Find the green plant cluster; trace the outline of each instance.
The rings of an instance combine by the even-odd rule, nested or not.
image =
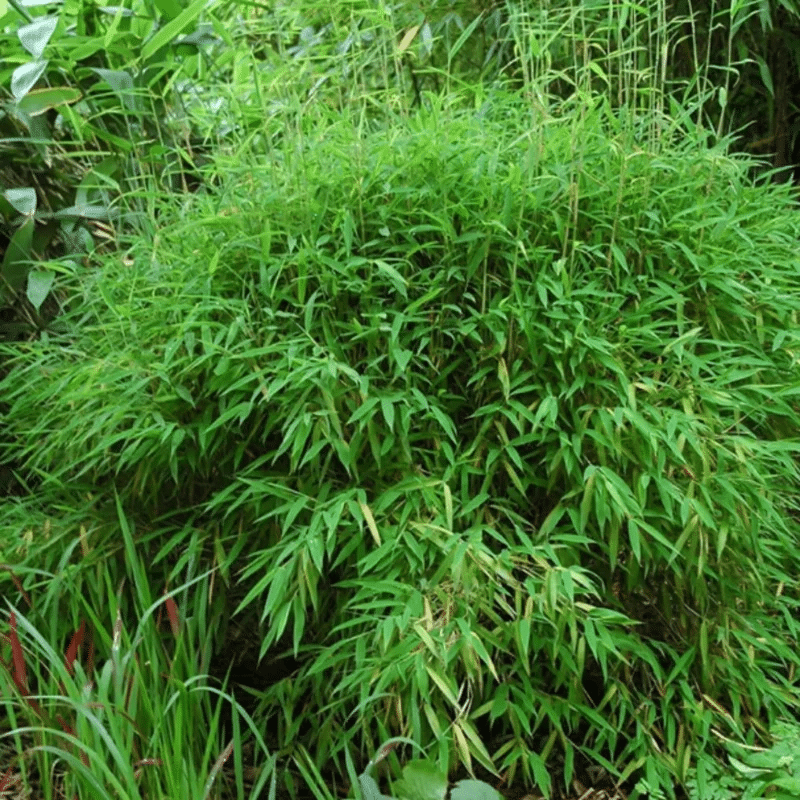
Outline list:
[[[772,729],[773,745],[767,748],[731,744],[729,756],[730,766],[728,770],[712,762],[698,764],[687,784],[689,797],[707,800],[724,800],[766,798],[777,800],[789,800],[798,796],[800,792],[800,729],[796,722],[777,722]]]
[[[188,617],[174,600],[175,590],[154,599],[147,570],[123,518],[120,527],[130,573],[136,577],[136,601],[141,613],[134,630],[123,620],[123,586],[113,587],[107,574],[102,576],[109,601],[109,610],[96,609],[77,591],[65,592],[82,621],[70,634],[64,654],[52,647],[64,631],[61,617],[41,613],[42,596],[21,593],[28,607],[26,614],[10,612],[7,660],[0,655],[0,682],[9,731],[0,726],[0,757],[10,750],[17,758],[4,760],[0,774],[0,792],[19,792],[15,796],[28,796],[19,763],[26,764],[20,755],[36,756],[38,770],[27,772],[27,791],[37,797],[72,796],[70,789],[78,786],[91,797],[139,798],[153,795],[208,798],[219,785],[232,784],[242,797],[245,783],[243,728],[266,756],[264,767],[249,783],[250,796],[256,798],[271,778],[274,797],[275,777],[260,730],[235,699],[207,681],[206,671],[211,652],[214,618]],[[199,751],[185,745],[186,729],[202,719],[206,733]],[[201,592],[208,591],[209,575],[204,573],[187,582]],[[42,776],[60,776],[62,791]],[[97,653],[109,654],[102,664],[94,663]],[[172,635],[163,639],[161,629],[166,626]],[[105,627],[109,615],[113,620],[112,628]],[[180,758],[167,755],[174,750]]]
[[[631,4],[435,2],[424,11],[410,4],[276,2],[269,7],[162,0],[106,8],[71,1],[57,7],[0,0],[0,43],[10,55],[1,70],[0,293],[0,585],[9,600],[0,644],[0,749],[12,742],[14,765],[0,764],[0,793],[21,782],[46,797],[258,797],[264,788],[327,800],[355,790],[370,800],[382,795],[365,764],[378,743],[398,734],[426,748],[430,758],[408,764],[391,793],[402,800],[442,800],[455,771],[558,797],[591,768],[632,797],[720,796],[789,797],[797,788],[792,720],[797,708],[798,381],[797,216],[791,188],[752,180],[763,164],[730,153],[735,141],[720,134],[763,106],[776,166],[786,167],[794,0],[751,0],[696,13],[684,3]],[[188,193],[199,131],[216,178]],[[453,800],[495,797],[487,783],[458,783]]]
[[[551,791],[553,760],[558,754],[566,786],[583,758],[604,765],[621,781],[645,773],[653,790],[687,780],[692,762],[715,749],[719,733],[744,741],[793,708],[796,664],[796,407],[797,222],[785,188],[753,185],[745,161],[679,137],[646,149],[602,101],[584,97],[580,118],[553,116],[532,128],[523,99],[494,93],[474,113],[435,102],[412,118],[372,129],[333,122],[272,160],[254,157],[218,194],[196,197],[149,242],[141,239],[100,274],[74,276],[72,303],[48,337],[4,350],[11,372],[2,383],[9,442],[3,456],[18,459],[41,501],[78,509],[99,559],[112,559],[119,548],[109,501],[115,492],[154,573],[173,584],[197,558],[220,575],[212,593],[251,627],[259,657],[292,661],[292,674],[261,688],[252,713],[272,731],[268,744],[311,777],[323,767],[352,775],[350,758],[397,732],[431,748],[440,767],[481,765]],[[3,512],[5,521],[31,511],[22,503]],[[187,590],[189,607],[208,602]]]
[[[9,0],[0,4],[0,51],[4,57],[0,77],[0,183],[5,191],[0,198],[0,307],[6,319],[1,333],[12,336],[43,323],[39,313],[57,274],[68,269],[74,258],[114,239],[120,220],[119,197],[125,193],[130,210],[148,208],[147,193],[193,164],[191,121],[179,111],[182,92],[174,90],[201,78],[210,70],[203,57],[217,39],[210,21],[197,22],[205,10],[205,0],[197,0],[186,7],[174,0],[103,7],[90,2],[30,3]]]
[[[406,763],[402,769],[402,777],[392,783],[393,796],[382,795],[378,783],[372,775],[373,769],[404,739],[400,738],[384,744],[376,756],[369,763],[366,770],[358,778],[364,800],[404,800],[445,800],[449,796],[453,800],[502,800],[502,796],[492,787],[483,781],[468,779],[458,781],[450,790],[447,774],[428,759],[416,759]]]
[[[375,118],[423,104],[426,93],[471,95],[483,85],[529,87],[543,108],[552,96],[568,99],[578,87],[607,95],[616,107],[685,115],[722,133],[729,126],[750,130],[749,150],[771,154],[783,180],[789,177],[794,155],[791,63],[797,59],[798,9],[794,0],[745,0],[730,7],[696,9],[683,0],[646,7],[625,3],[619,8],[559,1],[532,8],[517,4],[433,0],[424,10],[409,4],[278,2],[267,8],[204,0],[132,0],[119,6],[98,6],[89,2],[42,3],[2,0],[0,7],[0,102],[0,154],[8,166],[0,168],[0,249],[0,335],[22,337],[56,313],[57,302],[42,308],[58,275],[71,268],[74,257],[115,242],[119,225],[137,224],[148,231],[163,189],[195,189],[208,179],[206,150],[237,150],[233,142],[274,146],[297,118],[297,125],[319,108]]]

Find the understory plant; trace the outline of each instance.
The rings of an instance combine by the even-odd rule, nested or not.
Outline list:
[[[211,657],[216,613],[203,602],[209,595],[209,573],[197,574],[161,596],[154,596],[149,575],[124,518],[120,518],[117,529],[126,551],[127,575],[115,586],[119,573],[99,559],[86,532],[66,548],[60,570],[54,574],[24,569],[10,577],[28,608],[24,611],[11,607],[4,608],[0,656],[3,721],[0,725],[0,794],[13,791],[17,797],[56,798],[135,798],[159,796],[196,799],[258,797],[274,773],[261,732],[222,682],[210,681],[207,671]],[[244,734],[256,745],[258,767],[246,762],[242,741]],[[21,587],[29,576],[48,586],[30,594]],[[71,567],[66,564],[80,543],[82,559]],[[195,565],[187,565],[186,573],[196,572]],[[64,640],[63,652],[53,644]]]
[[[396,747],[404,741],[399,737],[384,744],[359,777],[359,784],[364,800],[410,800],[444,800],[449,796],[453,800],[502,800],[502,796],[491,786],[483,781],[471,779],[460,780],[450,790],[447,773],[428,760],[420,758],[405,763],[402,768],[402,777],[391,784],[392,796],[382,795],[378,783],[372,775],[375,767]]]
[[[223,606],[225,622],[248,631],[237,658],[250,660],[252,715],[278,759],[323,798],[355,778],[379,740],[401,734],[428,748],[438,769],[484,770],[505,781],[523,780],[547,795],[599,764],[612,784],[637,781],[671,797],[698,760],[717,754],[723,739],[756,745],[797,702],[797,423],[797,218],[786,187],[752,183],[747,159],[730,156],[691,124],[619,116],[600,95],[580,95],[542,115],[524,94],[492,91],[469,108],[431,96],[419,112],[379,125],[341,120],[297,130],[278,154],[249,153],[219,186],[160,219],[157,237],[132,241],[124,259],[109,259],[101,272],[73,274],[64,313],[43,338],[3,348],[9,373],[0,384],[8,433],[3,451],[30,490],[2,508],[2,524],[23,530],[28,508],[67,509],[93,498],[85,524],[99,553],[121,552],[112,526],[115,492],[146,564],[174,579],[189,552],[214,578],[207,591]],[[48,559],[38,522],[32,523],[29,546]]]
[[[701,762],[692,772],[687,788],[689,797],[693,800],[724,800],[766,798],[773,800],[789,800],[798,796],[800,789],[800,726],[795,722],[777,722],[771,730],[773,742],[769,748],[729,742],[728,765]]]
[[[196,98],[190,88],[213,73],[220,39],[212,34],[214,25],[222,28],[217,2],[134,2],[108,8],[89,2],[0,2],[0,47],[3,53],[0,87],[0,338],[17,338],[41,327],[57,308],[57,298],[49,296],[60,273],[98,247],[114,247],[118,225],[142,224],[141,217],[152,211],[154,197],[167,186],[180,191],[198,180],[197,156],[192,149],[201,145],[188,108]]]

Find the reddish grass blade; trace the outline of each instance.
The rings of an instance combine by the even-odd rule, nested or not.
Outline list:
[[[17,590],[20,594],[29,608],[33,608],[32,602],[29,596],[25,591],[20,580],[13,572],[10,566],[4,564],[0,565],[0,569],[4,570],[8,572]]]
[[[28,687],[26,664],[23,650],[17,632],[17,627],[15,614],[13,611],[10,615],[10,624],[11,630],[7,637],[11,645],[12,653],[12,680],[20,693],[39,717],[43,717],[41,708],[36,701],[30,698],[30,693]]]
[[[20,641],[17,634],[17,629],[15,613],[13,611],[10,615],[10,624],[11,630],[9,636],[12,652],[12,658],[13,670],[12,677],[17,688],[23,696],[27,697],[29,693],[28,690],[26,666],[23,652]]]
[[[178,638],[180,631],[180,622],[178,609],[176,604],[172,595],[167,595],[166,588],[164,592],[166,599],[165,603],[169,620],[172,633],[175,638]]]
[[[74,671],[74,664],[79,649],[82,645],[85,633],[85,621],[82,620],[78,629],[73,635],[65,655],[66,667],[71,676]]]

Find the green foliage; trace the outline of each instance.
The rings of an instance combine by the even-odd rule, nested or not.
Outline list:
[[[5,722],[0,727],[0,739],[10,739],[15,756],[0,784],[8,788],[11,775],[35,788],[37,797],[52,798],[57,786],[40,776],[59,777],[61,796],[92,799],[158,797],[208,798],[214,786],[229,778],[228,796],[256,798],[272,775],[270,757],[258,727],[231,695],[211,684],[206,675],[213,640],[214,612],[203,604],[210,590],[209,573],[199,574],[157,599],[152,596],[150,579],[124,519],[119,519],[130,581],[136,585],[136,599],[128,605],[123,592],[124,580],[115,592],[112,577],[83,543],[85,562],[81,576],[58,592],[59,577],[36,575],[47,580],[47,594],[23,595],[32,608],[27,617],[11,608],[8,631],[0,651],[0,681]],[[267,759],[258,778],[244,788],[242,736],[247,729]],[[50,644],[62,638],[65,623],[72,626],[63,655]],[[187,726],[197,725],[202,719],[203,737],[193,737],[187,747]],[[62,557],[61,575],[68,571],[69,550]],[[91,599],[104,598],[105,606],[92,606]],[[29,762],[35,756],[39,779]],[[109,616],[114,620],[111,629],[104,626]],[[163,636],[165,624],[171,635]]]
[[[636,786],[631,796],[673,796],[675,782],[711,787],[721,739],[757,747],[796,704],[797,632],[797,219],[787,190],[752,184],[755,161],[730,157],[701,124],[724,130],[725,116],[753,99],[731,76],[749,74],[748,46],[774,27],[774,3],[747,2],[709,16],[691,41],[678,28],[698,22],[680,9],[580,4],[532,9],[466,2],[431,3],[425,16],[413,5],[275,3],[269,8],[161,2],[127,7],[0,8],[7,62],[0,148],[20,167],[0,203],[7,243],[1,266],[4,303],[19,301],[40,335],[2,348],[0,480],[13,470],[15,494],[0,506],[0,562],[23,567],[0,580],[18,599],[46,588],[41,619],[9,642],[36,649],[51,722],[60,702],[82,721],[81,738],[131,778],[119,757],[160,718],[171,742],[186,740],[191,779],[173,762],[154,772],[154,794],[204,797],[213,752],[186,720],[215,719],[219,706],[186,698],[186,685],[243,629],[254,683],[247,706],[278,756],[289,793],[301,783],[327,800],[386,735],[401,733],[431,749],[433,761],[408,765],[397,794],[440,787],[455,763],[521,779],[548,794],[589,762]],[[64,639],[89,617],[108,651],[123,606],[140,614],[129,681],[155,701],[126,709],[138,728],[107,722],[62,672],[45,674]],[[194,161],[191,130],[236,143],[213,153],[220,184],[198,197],[159,195],[160,177]],[[178,585],[196,634],[168,648],[148,618],[163,587]],[[48,775],[56,748],[71,755],[78,792],[119,791],[118,776],[86,771],[49,727],[40,769]],[[736,754],[762,791],[792,791],[790,762],[753,764]],[[42,723],[27,699],[4,652],[14,721]],[[121,251],[79,263],[100,222]],[[688,75],[671,74],[671,41],[695,54]],[[140,664],[177,678],[176,693],[165,697]],[[235,734],[236,792],[242,797],[244,735]],[[59,240],[65,257],[40,261]],[[138,215],[115,215],[117,197]],[[765,86],[774,67],[756,60]]]
[[[359,784],[364,800],[427,800],[445,800],[448,795],[448,778],[446,773],[430,761],[423,759],[412,760],[402,767],[402,777],[392,783],[392,797],[381,794],[377,781],[371,775],[372,768],[384,758],[403,739],[395,739],[384,745],[370,763],[364,773],[359,776]],[[450,800],[501,800],[501,795],[489,785],[480,780],[462,780],[457,782],[450,792]]]
[[[680,127],[651,147],[599,100],[585,98],[533,127],[522,99],[491,92],[472,113],[435,100],[413,118],[374,128],[341,122],[298,133],[276,158],[250,157],[216,194],[195,197],[172,219],[162,216],[157,240],[132,242],[127,261],[107,261],[102,275],[75,275],[60,332],[5,350],[12,371],[2,385],[12,455],[43,496],[69,507],[87,492],[95,499],[86,523],[99,553],[118,551],[107,507],[115,488],[148,562],[172,581],[191,551],[216,571],[215,596],[253,632],[255,650],[267,665],[292,664],[290,677],[270,679],[252,710],[274,733],[268,744],[312,782],[324,766],[355,779],[350,759],[374,748],[374,737],[401,732],[428,747],[442,769],[460,761],[548,788],[553,754],[561,754],[566,785],[582,758],[604,765],[621,780],[644,770],[653,792],[686,780],[693,761],[714,749],[713,725],[737,740],[772,723],[797,700],[789,678],[797,663],[795,552],[797,543],[796,283],[798,222],[784,190],[750,183],[746,163],[695,141]],[[22,503],[3,511],[5,521],[27,513]]]
[[[768,798],[775,800],[789,800],[798,796],[800,789],[800,727],[795,723],[777,722],[771,730],[773,742],[772,747],[766,748],[731,744],[730,764],[732,768],[724,771],[717,765],[706,763],[698,766],[688,783],[689,796],[694,799],[721,800]]]
[[[31,271],[41,259],[71,256],[93,250],[96,241],[112,238],[120,216],[115,206],[121,195],[157,185],[163,176],[192,161],[190,140],[179,128],[187,125],[170,102],[173,86],[203,74],[202,47],[214,41],[199,16],[209,16],[204,0],[196,0],[185,8],[178,2],[138,2],[129,7],[102,7],[78,0],[56,6],[10,2],[0,15],[0,43],[6,67],[0,76],[0,154],[6,167],[0,168],[0,182],[7,187],[0,205],[0,233],[8,241],[0,269],[0,300],[5,308],[19,305],[36,327],[41,327],[40,310],[55,277],[52,267]],[[30,307],[16,302],[25,288]],[[7,325],[2,332],[16,334],[16,327]]]

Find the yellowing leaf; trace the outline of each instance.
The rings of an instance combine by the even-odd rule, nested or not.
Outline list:
[[[380,546],[382,542],[375,520],[370,508],[366,503],[359,501],[359,505],[376,545]]]
[[[398,46],[398,53],[403,54],[410,46],[420,30],[421,25],[415,25],[408,29],[402,39]]]

